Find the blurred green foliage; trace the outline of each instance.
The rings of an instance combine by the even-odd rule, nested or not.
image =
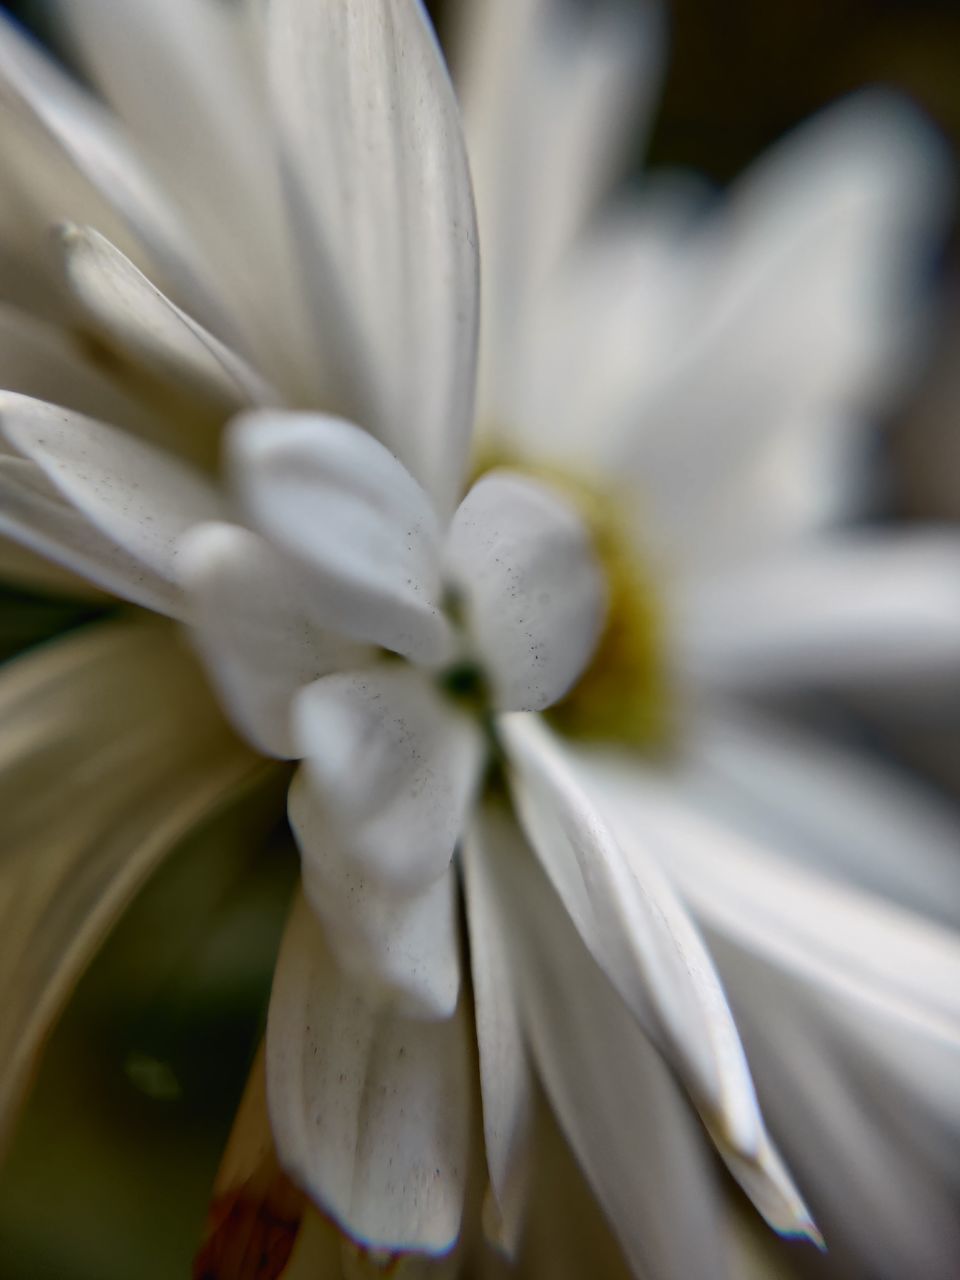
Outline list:
[[[275,826],[287,780],[282,774],[227,809],[181,845],[122,920],[82,982],[50,1042],[9,1159],[0,1174],[0,1275],[7,1280],[162,1280],[189,1275],[218,1161],[262,1028],[276,950],[298,862],[286,828]]]

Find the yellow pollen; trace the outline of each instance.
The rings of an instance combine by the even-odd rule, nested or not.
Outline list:
[[[653,752],[667,748],[672,738],[671,707],[664,643],[664,628],[651,575],[631,543],[627,496],[612,491],[609,482],[601,485],[558,466],[533,464],[498,450],[482,453],[472,478],[496,467],[506,467],[549,484],[574,504],[589,532],[606,580],[608,607],[604,628],[587,668],[570,691],[545,714],[562,733],[586,739],[616,742]]]

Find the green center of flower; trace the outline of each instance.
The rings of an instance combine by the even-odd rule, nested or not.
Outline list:
[[[608,604],[605,624],[589,665],[569,692],[545,713],[559,732],[584,739],[615,742],[652,752],[667,748],[673,736],[672,705],[667,671],[664,624],[651,571],[638,553],[631,532],[629,499],[606,484],[598,484],[561,467],[530,462],[497,450],[482,454],[473,478],[497,467],[508,467],[553,487],[575,507],[588,530],[607,584]]]

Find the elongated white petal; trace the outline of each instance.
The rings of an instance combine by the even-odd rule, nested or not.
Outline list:
[[[4,1142],[37,1053],[57,1013],[100,942],[146,878],[189,831],[263,768],[226,728],[200,674],[170,627],[159,625],[103,624],[54,643],[6,667],[0,680],[0,787],[4,832],[0,862],[0,969],[4,990],[4,1016],[0,1023],[0,1131]]]
[[[470,1069],[463,1015],[432,1022],[405,1019],[381,1010],[337,969],[323,943],[320,927],[302,900],[295,907],[278,959],[268,1021],[267,1078],[271,1120],[281,1162],[300,1185],[356,1239],[371,1247],[442,1252],[452,1245],[460,1226],[467,1167],[470,1108]]]
[[[496,855],[488,852],[487,845],[500,841],[509,849],[516,841],[515,827],[505,816],[490,808],[476,819],[464,842],[462,857],[478,1047],[485,1150],[490,1181],[490,1194],[484,1209],[487,1234],[511,1255],[515,1252],[523,1228],[532,1163],[533,1080],[524,1042],[516,977],[512,971],[508,933],[497,902],[494,881]]]
[[[957,815],[954,807],[896,770],[827,740],[759,718],[727,713],[704,720],[688,743],[684,779],[699,799],[726,816],[729,825],[744,828],[766,843],[788,842],[788,847],[802,854],[803,864],[960,929],[960,860],[957,856]]]
[[[727,1001],[703,941],[652,852],[642,841],[643,828],[631,830],[629,843],[578,782],[572,763],[549,732],[531,716],[506,716],[499,722],[512,767],[511,782],[523,828],[589,950],[633,1013],[664,1052],[686,1086],[725,1158],[758,1207],[779,1230],[814,1234],[807,1212],[785,1172],[769,1156],[769,1147],[749,1071]],[[738,1167],[743,1162],[749,1178]]]
[[[825,1232],[832,1275],[868,1275],[887,1280],[916,1275],[951,1280],[960,1248],[960,1223],[955,1212],[960,1183],[960,1102],[957,1095],[958,1051],[903,1032],[903,1026],[842,997],[837,998],[787,974],[714,932],[711,944],[731,993],[768,1115],[788,1157],[809,1188],[811,1203]]]
[[[172,382],[229,409],[278,403],[279,395],[247,363],[164,296],[111,242],[94,230],[69,224],[61,228],[60,243],[68,282],[78,300],[108,337]]]
[[[420,672],[399,664],[383,663],[362,672],[331,675],[308,686],[295,701],[294,736],[313,790],[340,845],[349,851],[358,873],[402,893],[422,888],[441,875],[449,864],[480,778],[484,747],[480,731],[471,718],[446,700]]]
[[[455,57],[481,219],[484,271],[484,408],[495,417],[510,405],[503,395],[524,372],[532,311],[539,291],[599,201],[629,146],[635,155],[659,80],[660,22],[656,5],[594,6],[588,14],[556,0],[486,0],[483,4],[461,6],[465,18]]]
[[[170,205],[108,112],[38,50],[31,40],[19,33],[10,19],[0,17],[0,99],[28,121],[117,215],[133,234],[134,243],[144,247],[195,314],[206,321],[220,310],[207,286],[204,266]],[[57,197],[51,192],[45,201],[52,222],[79,216],[96,216],[96,208],[75,209],[69,201],[76,188],[72,185],[58,199],[68,202],[57,207]]]
[[[324,927],[327,945],[344,971],[396,1011],[420,1018],[449,1018],[457,1005],[460,981],[456,875],[450,864],[425,885],[403,892],[368,874],[327,814],[326,797],[313,786],[307,767],[300,767],[289,794],[289,815],[302,854],[303,882],[308,902]]]
[[[107,587],[165,612],[180,611],[176,559],[178,538],[194,524],[220,515],[220,498],[206,479],[182,462],[107,425],[50,404],[7,392],[0,394],[0,443],[23,461],[3,467],[12,482],[5,485],[13,508],[6,531]],[[21,485],[15,480],[17,466],[23,469]]]
[[[504,820],[484,840],[482,851],[510,945],[508,952],[527,1039],[540,1077],[559,1121],[636,1274],[666,1280],[671,1276],[712,1277],[724,1274],[716,1253],[716,1191],[708,1146],[689,1107],[660,1056],[586,950],[570,920],[516,828]]]
[[[80,342],[74,341],[63,329],[0,302],[0,385],[5,390],[56,404],[125,428],[144,438],[164,440],[174,446],[180,443],[179,434],[162,416],[151,411],[150,407],[128,395],[88,358]]]
[[[233,425],[228,443],[231,476],[242,503],[254,525],[311,569],[315,582],[307,605],[321,624],[425,662],[437,662],[447,655],[450,644],[449,626],[438,607],[441,593],[438,525],[427,496],[399,461],[371,436],[350,423],[316,414],[263,414],[242,415]]]
[[[453,520],[446,551],[447,571],[464,600],[468,627],[485,670],[492,681],[497,706],[510,710],[541,710],[558,700],[582,673],[598,639],[604,619],[606,595],[601,569],[585,526],[569,502],[540,483],[504,470],[484,476],[464,499]]]
[[[631,857],[640,857],[642,833],[669,864],[675,881],[698,916],[768,962],[830,991],[839,992],[913,1029],[960,1046],[960,941],[953,931],[803,863],[803,846],[783,830],[777,846],[753,830],[702,806],[685,789],[682,776],[670,786],[635,768],[617,768],[609,761],[592,769],[590,787]]]
[[[178,548],[179,579],[189,594],[188,616],[195,640],[227,710],[240,732],[266,753],[294,759],[302,753],[291,720],[293,698],[302,688],[331,671],[360,667],[370,658],[367,650],[316,626],[302,604],[310,585],[303,572],[256,534],[227,523],[204,523],[188,531]]]
[[[294,215],[319,314],[318,343],[325,346],[340,338],[357,414],[394,451],[448,516],[459,496],[472,425],[477,336],[478,252],[472,196],[457,108],[436,41],[419,0],[351,0],[335,5],[299,0],[271,0],[265,5],[273,106],[285,154]]]
[[[808,682],[955,679],[960,669],[960,540],[947,531],[937,534],[851,536],[836,539],[691,583],[680,601],[677,628],[678,657],[699,679],[712,684],[754,687]]]
[[[230,328],[215,331],[256,360],[258,367],[282,386],[313,386],[314,397],[324,389],[314,377],[319,355],[315,341],[307,345],[306,311],[298,283],[267,102],[262,41],[255,27],[256,3],[221,4],[207,0],[131,0],[119,9],[110,0],[53,0],[71,52],[119,117],[183,215],[223,298]]]
[[[825,423],[855,429],[910,363],[918,335],[916,276],[932,230],[943,213],[945,169],[936,137],[906,105],[878,94],[864,94],[830,109],[794,133],[747,174],[691,253],[699,257],[700,293],[675,361],[665,363],[662,386],[643,406],[644,431],[625,433],[624,443],[659,508],[675,513],[673,534],[688,554],[716,555],[712,543],[731,512],[735,518],[744,497],[753,504],[758,465],[800,424],[815,455],[823,447],[819,432]],[[783,465],[806,468],[793,451]]]

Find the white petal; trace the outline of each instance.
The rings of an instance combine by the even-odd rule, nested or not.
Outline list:
[[[828,740],[764,720],[728,714],[706,718],[688,743],[684,775],[696,794],[735,825],[774,845],[778,842],[801,854],[804,864],[960,929],[960,866],[956,812],[953,807],[900,772]]]
[[[280,952],[270,1007],[267,1044],[267,1083],[272,1125],[281,1161],[290,1173],[353,1236],[370,1247],[441,1252],[451,1246],[459,1231],[467,1170],[470,1109],[470,1068],[463,1016],[432,1022],[404,1019],[381,1011],[334,967],[308,906],[297,903]]]
[[[531,310],[538,292],[605,192],[628,147],[633,155],[642,142],[645,114],[659,85],[660,23],[656,6],[594,6],[588,15],[555,0],[484,0],[483,4],[461,6],[465,18],[457,50],[458,75],[481,220],[484,270],[484,407],[495,415],[505,407],[501,398],[515,377],[523,378]]]
[[[670,866],[672,876],[697,915],[770,963],[900,1021],[904,1027],[960,1045],[960,943],[953,931],[804,864],[803,850],[784,829],[776,846],[737,821],[707,810],[685,789],[682,774],[670,787],[641,770],[606,762],[593,767],[590,786],[631,856],[640,854],[638,834],[644,832]]]
[[[60,26],[78,63],[120,118],[167,192],[182,211],[207,268],[216,281],[230,327],[218,326],[214,331],[257,359],[258,365],[285,387],[303,362],[305,309],[298,289],[267,105],[262,46],[252,23],[256,6],[250,3],[222,4],[205,0],[128,0],[119,10],[112,0],[54,0]]]
[[[265,753],[291,758],[301,754],[291,723],[292,699],[301,688],[331,671],[362,666],[370,657],[367,650],[315,626],[302,603],[310,585],[307,577],[259,536],[231,524],[211,523],[194,526],[179,544],[178,574],[190,597],[188,615],[196,642],[225,705],[239,731]]]
[[[310,280],[319,309],[319,346],[342,338],[344,365],[355,395],[355,414],[395,452],[448,516],[459,496],[472,425],[477,334],[478,274],[477,238],[470,182],[456,104],[433,34],[418,0],[350,0],[336,5],[300,0],[271,0],[267,7],[267,35],[274,108],[289,170],[295,220],[302,237],[301,259],[315,274]],[[330,315],[331,298],[340,309]]]
[[[861,424],[908,365],[916,347],[919,291],[915,287],[934,224],[943,211],[944,168],[935,134],[908,108],[879,94],[864,94],[828,110],[789,137],[740,182],[691,254],[698,255],[701,293],[675,361],[666,363],[661,389],[645,405],[646,430],[632,433],[633,462],[659,506],[676,513],[675,538],[711,556],[711,543],[727,512],[737,513],[743,484],[752,503],[758,462],[800,423],[811,432],[811,448],[819,450],[821,424]]]
[[[693,923],[653,855],[639,838],[644,828],[615,834],[580,783],[556,739],[533,716],[503,716],[499,724],[512,768],[511,782],[522,826],[585,943],[617,991],[678,1072],[722,1153],[757,1205],[780,1231],[812,1232],[808,1214],[786,1174],[767,1158],[769,1146],[742,1047],[724,994],[708,954]],[[750,1186],[735,1165],[744,1160],[757,1186]]]
[[[6,532],[136,602],[176,614],[180,609],[176,560],[178,539],[193,524],[219,516],[219,496],[206,479],[182,462],[107,425],[52,405],[7,392],[0,394],[0,442],[16,455],[5,464]]]
[[[451,1017],[457,1003],[460,981],[456,872],[451,865],[423,887],[403,893],[367,874],[328,818],[323,795],[317,792],[305,767],[300,769],[289,792],[289,815],[302,854],[304,891],[316,916],[323,924],[327,942],[341,968],[393,1009],[413,1017],[431,1019]]]
[[[515,827],[505,820],[482,848],[499,911],[509,938],[509,959],[528,1043],[553,1109],[636,1275],[662,1280],[672,1277],[714,1277],[718,1275],[716,1191],[708,1144],[665,1064],[593,961]]]
[[[676,636],[679,662],[704,683],[742,688],[838,681],[953,680],[960,671],[960,540],[950,533],[845,535],[688,583],[677,603]]]
[[[305,688],[295,703],[295,737],[313,790],[340,845],[349,850],[358,872],[400,892],[422,889],[448,867],[479,781],[485,747],[480,731],[471,718],[445,699],[421,673],[402,664],[382,663],[366,671],[329,676]]]
[[[0,970],[4,991],[4,1015],[0,1023],[0,1142],[5,1142],[41,1045],[69,993],[109,929],[146,879],[181,840],[259,773],[262,767],[224,725],[199,673],[168,626],[108,623],[87,628],[6,666],[0,679],[0,794],[4,831],[0,864]]]
[[[512,710],[541,710],[559,699],[583,672],[600,634],[606,606],[606,592],[601,570],[586,528],[574,508],[557,493],[526,477],[501,470],[484,476],[471,490],[458,509],[451,526],[446,552],[447,571],[464,601],[469,632],[493,686],[497,706]]]
[[[135,244],[143,245],[192,312],[207,321],[221,312],[206,284],[205,267],[179,223],[179,219],[107,111],[38,50],[34,42],[19,34],[12,22],[0,14],[0,97],[40,133],[73,173],[78,173],[133,233]],[[51,222],[83,216],[101,222],[94,207],[74,208],[71,200],[77,186],[72,182],[69,191],[47,197]]]
[[[159,374],[229,410],[250,405],[276,404],[280,397],[248,364],[163,295],[113,244],[93,229],[67,224],[61,228],[60,241],[68,283],[83,307],[108,336]]]
[[[462,854],[479,1059],[485,1149],[490,1181],[490,1197],[485,1206],[485,1224],[488,1235],[511,1255],[516,1251],[523,1225],[533,1161],[532,1136],[534,1085],[524,1043],[515,977],[510,961],[509,945],[492,880],[495,869],[485,847],[491,842],[502,841],[510,848],[516,839],[515,827],[492,808],[479,816],[465,839]]]
[[[450,639],[448,624],[438,608],[441,595],[439,529],[427,496],[399,461],[371,436],[350,423],[316,414],[270,414],[245,414],[233,423],[228,443],[231,477],[252,523],[309,567],[316,579],[309,605],[322,625],[334,627],[359,640],[377,644],[425,662],[435,662],[447,655]]]
[[[952,1280],[960,1250],[960,1223],[955,1212],[960,1185],[960,1110],[956,1085],[960,1060],[956,1047],[946,1051],[842,998],[836,999],[767,965],[716,935],[711,943],[731,993],[768,1114],[787,1155],[809,1187],[811,1201],[826,1235],[831,1276],[869,1275],[880,1280],[900,1280],[905,1276]]]

